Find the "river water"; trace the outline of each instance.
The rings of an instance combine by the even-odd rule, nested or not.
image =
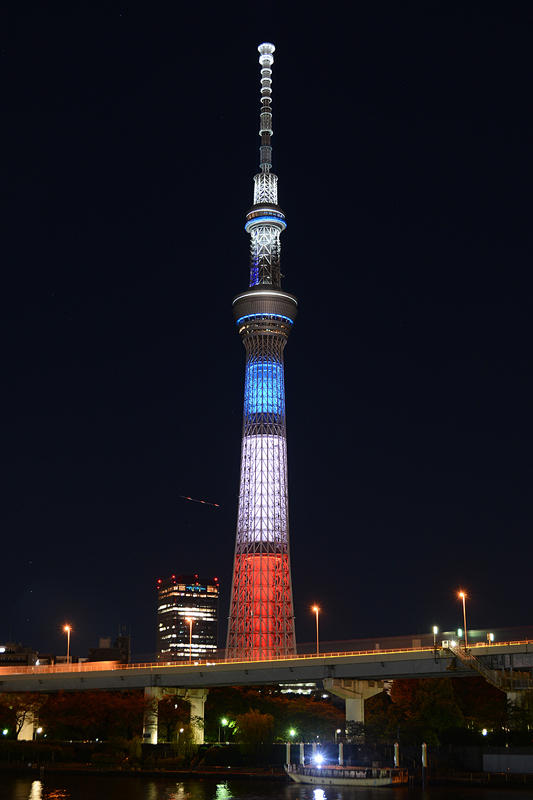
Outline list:
[[[281,781],[198,778],[179,780],[171,778],[152,778],[145,776],[111,776],[47,774],[41,781],[32,776],[16,776],[0,772],[0,800],[279,800],[358,800],[458,800],[522,800],[533,797],[533,789],[492,789],[445,787],[430,787],[424,791],[417,787],[408,788],[352,789],[329,787],[323,790],[319,788],[286,783]]]

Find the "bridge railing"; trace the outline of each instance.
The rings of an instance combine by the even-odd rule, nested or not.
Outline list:
[[[173,661],[140,662],[125,664],[114,661],[86,662],[65,664],[18,666],[9,666],[0,667],[0,675],[26,674],[77,673],[103,671],[141,669],[156,670],[166,667],[172,667],[178,670],[199,666],[206,668],[219,665],[230,664],[273,663],[287,661],[303,661],[312,659],[337,658],[350,658],[372,655],[377,656],[410,653],[436,652],[434,647],[425,646],[419,647],[325,652],[295,655],[259,660],[236,658],[228,658],[213,660],[198,660],[177,662]],[[501,647],[533,645],[533,640],[529,640],[492,643],[480,643],[473,645],[471,649],[495,652]],[[442,650],[439,644],[437,649]]]

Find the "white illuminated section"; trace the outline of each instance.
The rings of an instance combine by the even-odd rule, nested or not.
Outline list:
[[[232,305],[239,300],[249,297],[253,297],[264,296],[273,298],[277,298],[281,297],[287,299],[291,301],[297,306],[297,302],[295,297],[291,295],[285,293],[278,290],[270,290],[259,290],[248,292],[242,293],[232,300]]]
[[[260,173],[254,176],[254,205],[259,205],[263,203],[267,203],[277,205],[278,201],[277,183],[278,179],[277,176],[272,173]]]
[[[282,436],[260,434],[244,436],[242,447],[241,482],[239,502],[238,525],[237,535],[239,543],[254,542],[285,543],[287,538],[288,498],[287,487],[287,468],[286,439]]]

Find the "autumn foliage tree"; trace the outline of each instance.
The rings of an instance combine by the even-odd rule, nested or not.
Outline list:
[[[274,718],[273,739],[279,741],[287,741],[289,728],[295,730],[299,741],[315,741],[317,736],[323,739],[333,739],[337,728],[344,727],[344,712],[330,702],[308,696],[277,694],[268,687],[250,689],[231,687],[232,688],[210,689],[205,708],[206,734],[208,739],[217,740],[220,720],[226,717],[230,722],[235,721],[237,717],[254,709],[264,714],[269,714]],[[227,739],[233,728],[226,726],[224,735]]]
[[[244,746],[246,752],[258,754],[264,745],[271,744],[273,739],[274,721],[274,717],[270,714],[266,713],[262,713],[256,709],[254,709],[237,716],[236,721],[236,733],[239,740]]]
[[[48,696],[40,711],[39,719],[49,738],[58,740],[73,739],[97,739],[106,740],[119,737],[130,739],[141,735],[144,706],[144,692],[134,690],[119,692],[106,691],[60,692]]]
[[[172,742],[177,742],[179,729],[183,728],[189,737],[190,708],[190,704],[182,698],[172,695],[166,695],[158,702],[158,736],[161,741]]]

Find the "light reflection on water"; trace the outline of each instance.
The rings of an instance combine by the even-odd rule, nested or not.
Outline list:
[[[41,781],[37,780],[32,782],[31,788],[29,796],[29,800],[41,800],[42,796],[42,785]]]
[[[211,778],[197,778],[180,781],[170,778],[151,778],[147,776],[67,775],[59,773],[45,774],[42,780],[34,780],[31,776],[15,778],[5,773],[0,775],[0,800],[525,800],[533,797],[532,789],[494,789],[451,787],[430,787],[424,792],[418,787],[371,788],[317,787],[284,783],[279,781],[230,779],[222,781]]]

